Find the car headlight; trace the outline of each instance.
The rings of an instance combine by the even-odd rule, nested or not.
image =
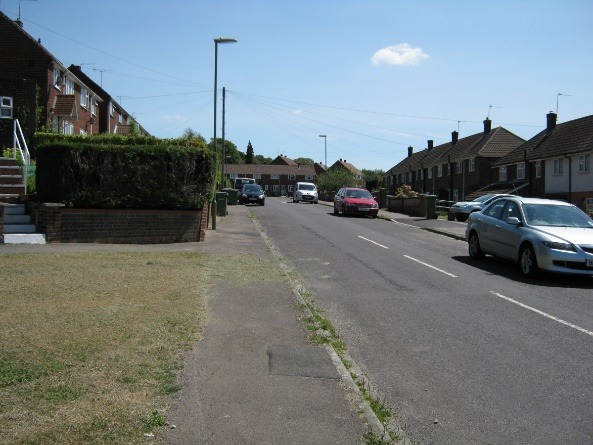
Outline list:
[[[242,194],[242,198],[247,198],[247,195],[246,194]]]
[[[576,252],[575,248],[572,244],[568,243],[558,242],[546,241],[542,241],[542,245],[543,245],[548,248],[556,250],[558,250]]]
[[[260,195],[259,194],[258,199],[264,199],[264,195],[262,195],[264,194]]]

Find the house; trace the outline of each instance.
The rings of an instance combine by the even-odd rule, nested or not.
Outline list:
[[[352,173],[354,181],[356,186],[360,187],[364,187],[365,184],[363,172],[353,165],[354,164],[349,163],[345,160],[340,159],[337,161],[328,168],[329,171],[333,170],[342,169]]]
[[[254,178],[257,184],[261,185],[264,190],[270,196],[291,196],[294,191],[294,187],[297,182],[316,182],[317,176],[325,172],[325,167],[321,164],[317,163],[310,165],[300,165],[291,159],[281,154],[269,164],[225,164],[225,175],[232,183],[236,177],[243,177]]]
[[[105,134],[115,134],[128,135],[132,133],[132,127],[135,126],[135,130],[139,135],[148,136],[150,135],[141,125],[137,123],[125,109],[108,93],[91,79],[82,71],[80,66],[70,65],[68,70],[92,88],[101,99],[99,106],[99,132]]]
[[[457,201],[466,199],[473,193],[487,189],[508,191],[525,185],[500,180],[492,167],[492,163],[515,149],[525,141],[502,127],[492,128],[490,118],[483,121],[484,131],[460,139],[457,131],[452,132],[451,142],[434,147],[433,141],[429,139],[427,148],[414,154],[413,147],[408,147],[408,156],[386,172],[384,176],[384,185],[392,195],[401,185],[409,185],[415,192],[436,195],[440,200]]]
[[[506,155],[495,161],[493,165],[498,174],[500,180],[526,181],[528,185],[522,194],[530,196],[564,200],[573,203],[585,210],[587,205],[593,206],[593,175],[591,171],[591,158],[593,154],[593,115],[584,117],[563,123],[557,125],[557,115],[551,111],[546,117],[546,129],[536,135]]]
[[[18,20],[14,21],[0,11],[0,65],[2,69],[0,76],[0,102],[1,106],[0,133],[0,148],[11,147],[13,142],[12,129],[12,120],[18,119],[26,141],[31,142],[36,131],[45,127],[64,134],[88,134],[107,133],[110,128],[117,132],[118,125],[111,126],[111,120],[99,113],[99,108],[111,107],[113,117],[121,127],[119,132],[130,131],[124,127],[131,124],[131,120],[119,105],[114,105],[107,94],[79,70],[68,69],[46,49],[42,46],[41,41],[34,38],[24,30],[22,21]]]

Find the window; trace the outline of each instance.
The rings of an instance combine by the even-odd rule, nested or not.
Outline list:
[[[123,116],[124,115],[120,114],[118,116],[118,123],[122,124],[123,122]]]
[[[72,135],[74,132],[74,128],[73,124],[69,122],[65,122],[64,125],[64,129],[63,133],[68,135]]]
[[[295,175],[288,175],[288,179],[291,180],[295,180]]]
[[[266,190],[267,191],[269,187],[268,184],[265,184],[264,186],[264,190]]]
[[[58,68],[54,66],[53,71],[53,84],[56,88],[60,88],[61,78],[62,78],[62,74]]]
[[[525,179],[525,162],[521,162],[517,164],[517,179]]]
[[[93,99],[91,102],[91,113],[92,115],[96,115],[96,110],[97,104]]]
[[[288,190],[289,192],[293,192],[293,187],[292,185],[288,185]]]
[[[261,173],[256,173],[254,176],[255,179],[261,179],[261,175],[262,177]]]
[[[88,103],[89,99],[88,90],[84,88],[82,88],[81,91],[81,99],[80,97],[81,102],[81,106],[86,108],[87,106],[88,108]]]
[[[271,179],[279,179],[279,175],[277,174],[271,174]]]
[[[559,176],[563,175],[563,160],[562,158],[554,159],[553,174]]]
[[[422,169],[421,168],[418,172],[418,176],[419,180],[424,180],[424,170]]]
[[[507,166],[501,166],[499,169],[499,180],[502,181],[506,181],[507,179]]]
[[[443,165],[441,164],[439,164],[437,168],[437,177],[442,177],[443,173]]]
[[[113,118],[114,112],[114,107],[112,102],[110,102],[109,105],[109,112],[110,116],[112,116]]]
[[[306,181],[312,181],[314,180],[314,176],[312,175],[306,175],[305,178]]]
[[[491,217],[500,219],[501,217],[501,213],[507,201],[503,199],[500,199],[495,202],[490,206],[485,214]]]
[[[238,173],[231,173],[230,175],[230,179],[234,180],[234,179],[238,177],[237,174]]]
[[[278,192],[279,190],[279,186],[277,185],[273,185],[273,192]]]
[[[535,177],[537,178],[541,178],[542,174],[542,170],[541,161],[539,160],[537,161],[535,161]]]
[[[68,95],[74,94],[74,83],[71,79],[67,78],[66,77],[65,86],[65,94],[70,94]]]
[[[82,136],[86,136],[87,134],[87,132],[86,131],[81,129],[80,131],[80,135]]]
[[[433,168],[431,167],[427,169],[427,175],[428,179],[432,179],[433,175]]]
[[[588,154],[584,155],[580,155],[579,158],[579,165],[578,169],[579,173],[591,172],[590,171],[590,156],[591,155]]]
[[[412,182],[412,172],[407,172],[407,182]]]
[[[390,176],[390,185],[393,185],[394,181],[394,177],[392,176]]]
[[[475,158],[470,158],[469,161],[469,166],[468,171],[470,172],[474,172],[475,170]]]
[[[444,164],[443,168],[447,170],[447,176],[450,176],[452,171],[452,164]]]
[[[463,171],[463,161],[458,161],[456,164],[456,172],[457,174],[461,174]]]
[[[0,118],[5,119],[11,119],[13,115],[13,102],[12,97],[6,97],[2,96],[1,98],[0,96]]]

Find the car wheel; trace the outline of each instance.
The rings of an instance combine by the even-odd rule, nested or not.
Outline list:
[[[460,222],[466,222],[468,218],[468,215],[462,214],[460,214],[456,213],[455,216],[456,220]]]
[[[334,215],[338,215],[339,213],[339,211],[335,205],[334,203],[334,207],[333,211]]]
[[[480,246],[479,238],[477,233],[474,230],[470,235],[468,242],[468,250],[470,257],[479,260],[483,259],[485,255]]]
[[[539,269],[536,256],[532,246],[528,244],[521,249],[519,258],[521,270],[524,276],[531,278],[536,277],[539,273]]]

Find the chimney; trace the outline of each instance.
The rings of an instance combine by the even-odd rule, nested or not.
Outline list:
[[[428,151],[432,150],[433,149],[433,145],[434,141],[433,140],[429,140],[427,141],[428,143]]]
[[[456,144],[458,141],[458,133],[457,131],[453,131],[452,134],[452,144]]]
[[[408,148],[408,157],[412,157],[413,152],[413,148],[414,147],[410,146]]]
[[[557,117],[557,113],[550,112],[546,115],[547,119],[547,126],[546,130],[548,133],[552,131],[556,126]]]
[[[15,22],[20,28],[23,28],[23,23],[20,19],[20,17],[16,19]]]
[[[489,118],[485,118],[487,119],[483,121],[484,127],[484,133],[486,134],[490,132],[492,127],[491,126],[492,122]]]

